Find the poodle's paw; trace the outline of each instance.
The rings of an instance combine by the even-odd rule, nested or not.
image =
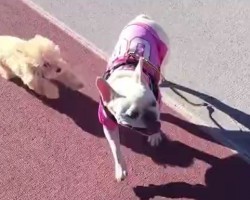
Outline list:
[[[42,84],[43,83],[40,87],[42,87],[43,94],[42,95],[49,99],[58,99],[60,95],[59,93],[59,89],[58,86],[52,83],[47,80],[43,80]]]
[[[0,76],[5,79],[8,80],[12,79],[13,77],[14,79],[14,75],[8,72],[2,68],[0,66]]]
[[[59,97],[59,89],[58,88],[56,89],[46,91],[45,96],[49,99],[58,99]]]

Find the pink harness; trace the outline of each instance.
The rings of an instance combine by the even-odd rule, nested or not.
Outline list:
[[[144,67],[143,65],[143,71],[147,78],[148,76],[148,82],[157,100],[161,105],[161,96],[159,91],[158,84],[160,80],[160,75],[159,71],[164,58],[167,53],[168,49],[165,43],[163,43],[153,28],[146,24],[142,23],[133,23],[135,24],[130,24],[124,28],[120,35],[119,39],[117,43],[114,51],[109,61],[104,77],[106,79],[108,79],[110,75],[114,70],[121,69],[134,70],[138,62],[140,56],[144,57],[151,65]],[[111,130],[115,129],[118,125],[115,118],[104,106],[100,100],[99,106],[98,113],[99,122],[106,127]]]

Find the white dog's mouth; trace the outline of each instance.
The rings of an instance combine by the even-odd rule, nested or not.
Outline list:
[[[123,126],[130,129],[134,130],[143,134],[149,135],[146,128],[142,128],[134,127],[130,125],[126,124],[122,124],[122,126]]]
[[[155,124],[146,128],[133,127],[133,126],[126,124],[122,124],[122,126],[123,126],[136,131],[141,133],[141,134],[149,136],[150,135],[154,135],[152,134],[158,133],[160,132],[160,128],[161,128],[160,122],[156,122]]]
[[[149,135],[151,135],[159,132],[161,127],[161,122],[157,120],[157,114],[151,111],[147,110],[142,113],[142,122],[141,126],[137,126],[140,124],[138,124],[134,126],[132,124],[128,123],[123,123],[121,124],[129,128],[143,133]]]

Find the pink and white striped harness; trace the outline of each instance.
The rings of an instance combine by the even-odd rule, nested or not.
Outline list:
[[[148,62],[144,62],[143,71],[147,78],[147,81],[160,105],[161,103],[161,96],[159,90],[158,84],[160,80],[160,68],[164,58],[168,52],[168,48],[165,43],[161,41],[155,30],[147,24],[143,23],[134,23],[126,26],[122,31],[119,38],[114,51],[110,59],[103,77],[107,80],[111,74],[115,70],[121,70],[119,69],[128,70],[134,70],[138,63],[140,57],[142,56]],[[103,104],[101,100],[99,104],[98,114],[99,122],[110,130],[112,130],[118,126],[116,119],[114,117]]]

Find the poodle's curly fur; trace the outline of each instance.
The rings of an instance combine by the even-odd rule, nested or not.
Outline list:
[[[27,40],[12,36],[2,35],[4,36],[0,36],[0,76],[8,80],[15,77],[19,77],[23,82],[23,83],[29,87],[29,89],[34,90],[37,94],[45,96],[51,99],[55,99],[59,98],[59,91],[58,86],[54,84],[51,80],[56,80],[58,79],[67,86],[74,90],[80,89],[83,85],[83,84],[70,69],[70,67],[67,62],[63,59],[61,55],[59,46],[49,39],[40,35],[36,35],[32,38]]]

